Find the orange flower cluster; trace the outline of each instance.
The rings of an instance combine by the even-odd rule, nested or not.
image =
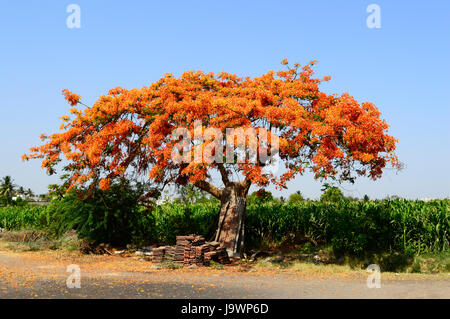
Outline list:
[[[259,77],[241,77],[225,72],[217,74],[195,71],[185,72],[178,78],[169,73],[150,86],[137,89],[114,88],[99,98],[93,105],[82,110],[70,109],[71,116],[63,117],[62,132],[42,137],[47,143],[31,149],[31,153],[23,156],[24,161],[35,157],[42,159],[42,165],[50,174],[63,157],[69,162],[65,169],[71,173],[70,180],[72,187],[90,182],[99,183],[100,188],[107,189],[112,179],[124,176],[129,173],[145,174],[156,183],[192,183],[197,185],[201,182],[212,181],[213,171],[219,172],[224,183],[238,176],[254,184],[265,186],[272,182],[281,188],[286,186],[286,182],[308,169],[312,170],[317,178],[337,176],[342,180],[355,178],[352,174],[365,175],[375,179],[381,176],[383,168],[389,163],[394,166],[399,165],[394,152],[397,140],[387,134],[388,125],[380,117],[380,113],[373,103],[359,103],[349,94],[329,95],[319,91],[319,84],[331,78],[325,77],[321,80],[313,77],[313,66],[315,61],[303,66],[296,64],[290,68],[287,60],[283,60],[286,70],[275,72],[271,71]],[[186,128],[194,137],[194,123],[198,119],[203,127],[219,129],[225,135],[227,128],[263,128],[279,137],[279,156],[286,166],[281,176],[263,170],[266,164],[259,161],[255,163],[178,163],[173,160],[172,154],[178,142],[172,138],[172,132],[179,127]],[[64,97],[72,107],[80,102],[80,95],[63,90]],[[194,154],[193,141],[190,150]]]
[[[67,89],[65,89],[62,91],[65,98],[71,106],[74,106],[78,104],[81,98],[81,96],[71,92]]]

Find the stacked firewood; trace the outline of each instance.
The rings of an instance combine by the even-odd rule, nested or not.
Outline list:
[[[212,260],[224,264],[231,263],[225,248],[219,246],[219,242],[205,242],[204,236],[192,235],[187,236],[176,236],[177,243],[176,246],[164,246],[154,249],[152,260],[155,263],[159,263],[167,260],[171,260],[176,263],[182,264],[185,266],[197,265],[195,266],[208,266]]]

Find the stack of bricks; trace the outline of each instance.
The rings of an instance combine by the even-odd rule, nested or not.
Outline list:
[[[164,256],[166,260],[168,260],[173,261],[175,257],[175,247],[173,246],[166,246],[165,249],[165,254]]]
[[[178,239],[186,236],[177,236],[177,244],[174,249],[174,256],[173,260],[176,264],[177,263],[183,264],[184,262],[185,247],[189,244],[188,243],[187,241],[183,239]]]
[[[195,264],[199,266],[203,264],[203,251],[201,247],[205,244],[205,240],[203,236],[190,235],[183,237],[181,242],[184,243],[187,241],[187,243],[184,247],[184,258],[183,263],[185,266],[189,266]],[[178,247],[178,241],[177,244]]]
[[[167,260],[172,260],[174,259],[175,251],[175,247],[171,246],[160,246],[162,247],[155,248],[152,252],[152,262],[156,263],[160,263]]]
[[[211,261],[214,261],[222,264],[226,264],[230,263],[230,260],[227,252],[225,248],[221,247],[218,246],[220,245],[216,242],[210,242],[214,245],[210,245],[210,250],[204,254],[204,265],[209,265]]]
[[[164,261],[165,259],[165,248],[163,245],[162,247],[156,248],[152,251],[152,262],[155,263],[159,263]]]
[[[192,235],[187,236],[176,236],[177,243],[175,247],[171,246],[160,247],[154,250],[152,261],[155,262],[161,262],[168,259],[172,260],[176,263],[182,264],[185,266],[195,265],[200,266],[208,266],[212,260],[224,264],[226,264],[230,262],[228,255],[225,248],[219,247],[219,242],[205,242],[204,236]]]
[[[196,246],[192,247],[191,255],[193,251],[193,256],[190,260],[186,261],[185,259],[185,265],[189,265],[194,264],[198,266],[202,266],[205,265],[204,260],[204,254],[210,251],[207,245],[202,245],[200,246]]]

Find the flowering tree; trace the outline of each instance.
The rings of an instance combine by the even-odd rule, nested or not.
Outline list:
[[[173,184],[185,185],[189,183],[219,199],[221,203],[216,238],[233,256],[242,252],[247,194],[251,185],[266,186],[272,183],[281,188],[286,188],[286,182],[308,170],[312,171],[316,178],[332,178],[353,181],[356,176],[367,176],[375,180],[382,175],[382,169],[387,165],[398,166],[398,160],[393,152],[397,141],[387,134],[388,125],[380,117],[380,113],[373,103],[359,103],[349,94],[329,95],[319,90],[319,84],[330,79],[313,78],[312,62],[303,66],[296,64],[292,67],[283,59],[286,69],[275,73],[271,71],[259,77],[241,77],[228,73],[185,72],[178,79],[170,73],[148,87],[137,89],[114,88],[97,100],[95,104],[82,110],[75,108],[70,109],[71,116],[62,117],[61,133],[40,136],[45,143],[23,156],[24,160],[42,158],[42,167],[53,174],[55,166],[64,156],[68,164],[64,167],[70,174],[70,188],[81,186],[108,189],[111,181],[116,178],[144,177],[153,183],[162,185]],[[81,104],[79,95],[63,90],[64,96],[72,107]],[[267,168],[276,156],[285,166],[279,174]],[[229,128],[237,130],[230,137]],[[247,132],[258,132],[253,135]]]

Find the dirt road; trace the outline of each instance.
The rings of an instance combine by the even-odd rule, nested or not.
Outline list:
[[[68,256],[56,253],[43,253],[37,252],[17,253],[6,251],[0,251],[0,298],[189,298],[349,298],[450,298],[450,275],[407,275],[381,274],[381,288],[368,289],[366,282],[368,274],[361,272],[338,272],[328,271],[327,266],[316,266],[320,268],[300,272],[289,270],[263,269],[255,268],[251,270],[240,267],[226,267],[222,270],[206,268],[168,270],[170,269],[151,269],[151,263],[135,259],[110,256]],[[81,288],[68,288],[66,282],[69,274],[66,267],[71,264],[80,266],[80,278]]]

